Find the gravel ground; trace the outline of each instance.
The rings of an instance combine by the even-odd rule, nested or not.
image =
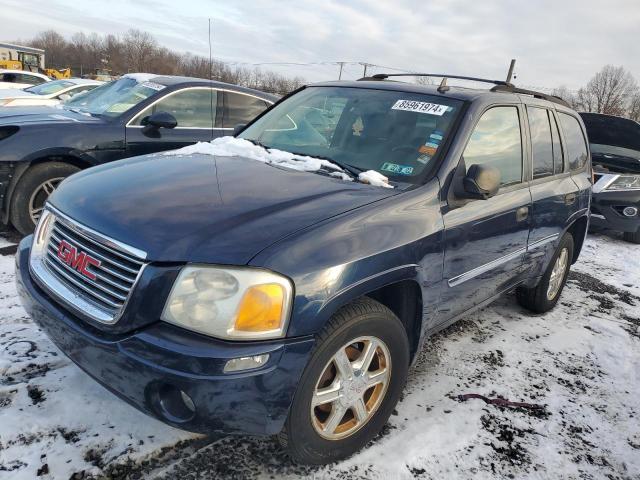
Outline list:
[[[591,235],[555,310],[545,315],[533,315],[520,308],[510,294],[432,338],[411,374],[404,396],[382,434],[365,449],[347,461],[320,468],[294,466],[271,439],[240,437],[208,438],[173,429],[141,414],[108,393],[67,360],[32,323],[19,304],[14,285],[14,236],[0,237],[0,479],[137,478],[247,478],[442,479],[551,478],[574,479],[640,479],[640,275],[640,246],[626,244],[618,236]],[[487,404],[478,399],[460,400],[458,395],[472,393],[541,405],[540,409],[510,408]]]

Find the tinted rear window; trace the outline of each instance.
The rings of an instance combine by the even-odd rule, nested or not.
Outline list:
[[[573,116],[563,113],[559,113],[559,117],[562,129],[564,134],[568,156],[570,169],[573,170],[579,169],[584,166],[588,157],[588,151],[583,133],[578,120]]]

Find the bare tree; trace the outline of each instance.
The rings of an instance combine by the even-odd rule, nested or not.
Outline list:
[[[149,69],[151,61],[151,57],[157,50],[157,43],[155,39],[151,34],[135,29],[130,29],[123,38],[124,49],[124,53],[126,60],[126,64],[129,71],[143,72]]]
[[[69,41],[53,30],[42,32],[27,44],[46,50],[47,65],[58,68],[71,67],[74,75],[90,74],[97,68],[107,68],[115,75],[131,72],[145,72],[170,75],[184,75],[202,78],[210,78],[214,80],[246,86],[277,94],[283,95],[301,86],[305,81],[299,77],[292,78],[269,71],[262,71],[257,68],[251,69],[240,66],[232,66],[224,62],[214,59],[210,62],[208,58],[187,53],[182,54],[159,45],[153,36],[146,32],[133,29],[120,38],[114,35],[100,36],[94,33],[88,35],[81,32],[74,34]]]
[[[628,105],[631,99],[638,91],[638,87],[636,82],[632,75],[621,66],[617,67],[610,65],[606,65],[586,85],[578,91],[576,99],[576,107],[581,110],[591,112],[622,116],[627,113]]]
[[[28,44],[33,47],[43,49],[46,51],[46,60],[48,64],[60,68],[66,66],[67,58],[68,43],[62,35],[53,30],[48,30],[40,33],[32,40]]]
[[[575,108],[576,102],[576,95],[570,90],[565,86],[561,86],[556,88],[551,91],[551,95],[558,97],[564,100],[571,106]]]
[[[640,122],[640,92],[636,92],[631,98],[630,103],[629,101],[628,117],[636,122]]]

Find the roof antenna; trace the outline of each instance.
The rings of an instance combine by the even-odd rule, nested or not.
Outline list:
[[[450,88],[447,84],[447,77],[443,77],[439,86],[437,90],[439,93],[443,93],[447,92]]]
[[[208,32],[209,54],[209,77],[210,83],[212,80],[212,48],[211,25],[211,18],[208,18]],[[215,127],[214,106],[213,92],[213,88],[210,88],[210,106],[211,124],[212,132]]]
[[[515,68],[516,59],[512,59],[510,63],[510,65],[507,76],[506,81],[506,82],[508,85],[512,85],[511,82],[511,81],[513,77],[514,68]]]

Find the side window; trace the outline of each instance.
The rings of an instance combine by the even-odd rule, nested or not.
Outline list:
[[[522,181],[522,147],[521,134],[518,110],[516,107],[495,107],[485,112],[477,124],[466,147],[463,155],[467,169],[472,165],[477,164],[490,165],[500,170],[502,186],[518,183]]]
[[[2,76],[2,81],[4,82],[13,83],[17,83],[16,75],[12,73],[4,73]]]
[[[33,85],[38,85],[45,82],[45,80],[39,77],[32,75],[22,74],[18,74],[17,77],[17,83],[23,83]]]
[[[213,106],[213,118],[215,118],[215,114],[217,99],[217,91],[206,88],[198,88],[196,89],[186,89],[166,96],[140,113],[132,123],[132,125],[141,125],[142,119],[156,112],[165,112],[169,113],[175,117],[177,121],[177,128],[212,128],[212,104]]]
[[[556,120],[551,112],[548,113],[550,118],[552,133],[553,150],[554,164],[554,174],[558,174],[564,172],[564,161],[558,125]]]
[[[252,120],[259,114],[266,109],[268,105],[265,101],[255,97],[247,95],[231,92],[225,92],[225,97],[223,119],[223,128],[234,128],[236,125],[249,123]]]
[[[533,178],[538,178],[554,174],[554,161],[552,145],[552,136],[548,112],[545,108],[527,107],[527,114],[529,121],[531,135],[532,149]]]
[[[564,133],[570,169],[575,170],[582,168],[586,162],[588,156],[588,152],[584,136],[578,120],[573,116],[563,113],[559,113],[560,123]]]

